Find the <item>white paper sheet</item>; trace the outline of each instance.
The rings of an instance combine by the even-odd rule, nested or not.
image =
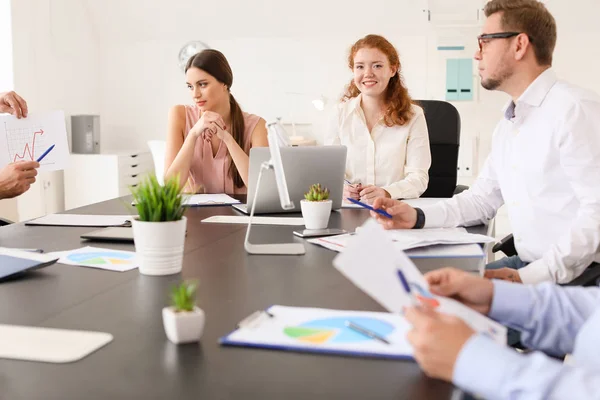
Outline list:
[[[0,358],[56,363],[62,363],[73,362],[81,359],[112,341],[113,336],[109,333],[48,328],[10,325],[0,325]]]
[[[241,202],[233,198],[226,194],[196,194],[192,195],[184,195],[184,200],[183,204],[186,206],[202,206],[221,205],[225,205],[238,204]]]
[[[368,220],[360,231],[349,240],[345,251],[339,254],[334,260],[334,266],[357,286],[391,312],[402,312],[403,307],[412,305],[412,298],[405,290],[400,281],[397,274],[398,268],[402,271],[410,285],[413,293],[421,302],[427,303],[437,311],[461,317],[465,322],[478,332],[488,335],[501,344],[506,344],[506,328],[494,321],[451,299],[433,295],[428,290],[428,285],[424,277],[405,253],[395,249],[390,237],[379,224],[372,220]]]
[[[304,226],[304,220],[300,217],[291,217],[287,218],[283,217],[253,217],[252,224],[255,225],[271,225],[294,226]],[[212,216],[201,221],[207,223],[243,224],[248,224],[250,217],[248,216],[225,216],[222,215],[218,216]]]
[[[129,215],[98,215],[76,214],[51,214],[46,216],[42,217],[26,222],[26,225],[39,225],[62,226],[77,226],[100,227],[128,226],[133,217]]]
[[[69,148],[64,114],[62,110],[42,113],[29,113],[27,118],[18,119],[11,115],[0,115],[0,166],[4,166],[10,163],[21,161],[35,161],[48,149],[53,145],[55,146],[40,162],[40,171],[64,170],[69,165]]]
[[[88,246],[71,251],[56,253],[60,255],[59,263],[63,264],[96,268],[120,272],[124,272],[138,267],[136,256],[136,252],[122,251]]]

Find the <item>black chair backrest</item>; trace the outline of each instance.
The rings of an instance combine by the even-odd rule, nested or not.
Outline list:
[[[456,188],[457,180],[458,157],[460,138],[461,121],[458,110],[451,104],[445,101],[431,100],[416,100],[416,104],[423,108],[428,129],[432,162],[429,172],[429,182],[428,187],[421,197],[427,197],[448,198],[452,197]]]

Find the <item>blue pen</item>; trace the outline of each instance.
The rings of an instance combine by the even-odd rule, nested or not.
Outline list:
[[[348,201],[355,204],[375,212],[387,218],[392,218],[392,215],[381,209],[375,209],[372,207],[366,204],[352,198],[347,198]]]
[[[42,161],[47,155],[55,146],[56,145],[52,145],[36,160],[38,163]]]
[[[403,273],[399,268],[397,272],[398,277],[401,282],[402,285],[409,296],[413,305],[415,306],[419,306],[419,302],[418,301],[414,296],[411,290],[410,286]]]

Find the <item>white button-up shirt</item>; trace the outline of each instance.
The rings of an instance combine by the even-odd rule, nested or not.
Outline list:
[[[446,201],[423,209],[426,216],[426,227],[445,227],[477,224],[492,218],[500,206],[506,203],[515,241],[515,246],[521,259],[531,263],[518,271],[523,283],[534,283],[549,280],[559,283],[568,282],[579,276],[592,261],[600,261],[600,97],[591,92],[558,80],[551,69],[542,73],[527,89],[514,105],[512,101],[505,107],[505,118],[498,123],[493,136],[491,152],[480,175],[472,188]]]
[[[402,126],[387,127],[381,119],[373,128],[371,133],[368,129],[364,113],[361,107],[361,94],[355,98],[339,104],[332,118],[324,141],[326,145],[343,145],[347,147],[346,177],[350,182],[381,187],[389,193],[392,198],[417,198],[428,188],[428,171],[431,164],[431,160],[428,131],[423,111],[420,107],[413,105],[414,117]]]

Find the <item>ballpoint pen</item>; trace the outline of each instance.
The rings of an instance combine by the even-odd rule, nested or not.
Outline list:
[[[374,332],[355,323],[351,321],[346,321],[345,324],[348,328],[363,335],[381,342],[388,345],[390,344],[390,342],[382,336]]]
[[[358,205],[362,207],[370,210],[387,218],[392,218],[392,215],[381,209],[375,209],[371,206],[352,198],[347,198],[348,201],[354,204]]]
[[[414,307],[415,306],[419,306],[421,304],[420,303],[415,297],[411,290],[410,286],[403,273],[399,268],[397,272],[398,277],[403,287],[409,296]]]
[[[52,145],[36,160],[38,163],[42,161],[47,155],[55,146],[56,145]]]

